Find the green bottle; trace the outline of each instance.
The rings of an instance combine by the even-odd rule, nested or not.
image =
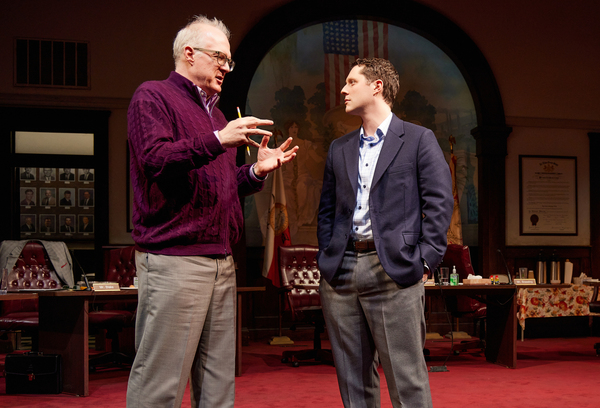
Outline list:
[[[456,270],[456,268],[457,267],[453,266],[453,270],[450,276],[450,285],[453,286],[457,286],[459,282],[459,276]]]

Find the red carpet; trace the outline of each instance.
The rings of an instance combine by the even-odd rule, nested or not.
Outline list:
[[[517,369],[512,370],[487,363],[482,354],[466,352],[448,358],[446,365],[449,371],[430,373],[430,378],[434,407],[439,408],[478,407],[503,408],[523,406],[528,408],[567,407],[600,407],[600,358],[595,356],[593,344],[600,341],[598,337],[580,338],[528,339],[524,342],[517,341],[518,358]],[[280,363],[280,355],[284,348],[263,343],[252,343],[243,349],[243,376],[236,379],[236,408],[269,408],[342,407],[338,392],[334,367],[322,365],[304,365],[296,368]],[[90,397],[80,398],[65,394],[57,395],[5,395],[5,378],[0,378],[0,407],[87,407],[108,408],[125,407],[125,396],[128,371],[107,371],[90,374]],[[431,352],[431,361],[427,365],[442,365],[448,355],[449,342],[428,341],[427,346]],[[382,374],[382,407],[391,408],[384,378]],[[189,393],[185,394],[183,407],[190,407]],[[310,342],[298,342],[300,348],[306,348]],[[0,364],[3,364],[4,355],[0,355]],[[328,347],[328,342],[324,341],[324,347]]]

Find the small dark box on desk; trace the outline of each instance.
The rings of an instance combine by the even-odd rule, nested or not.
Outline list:
[[[7,354],[5,359],[6,389],[6,394],[57,394],[62,392],[62,377],[61,356],[57,354],[45,354],[37,352],[30,352],[22,354]]]

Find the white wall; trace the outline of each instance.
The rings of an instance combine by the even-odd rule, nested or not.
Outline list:
[[[583,246],[590,245],[590,234],[589,155],[587,130],[576,127],[576,122],[563,121],[562,127],[540,127],[539,123],[530,123],[528,127],[521,121],[521,126],[513,125],[513,131],[508,140],[508,153],[506,161],[506,246],[519,245],[544,246],[548,245],[563,246]],[[577,157],[577,188],[578,236],[532,236],[528,235],[520,236],[519,213],[520,198],[519,183],[519,155],[564,156]]]

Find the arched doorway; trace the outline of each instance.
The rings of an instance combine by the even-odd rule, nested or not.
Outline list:
[[[353,0],[325,2],[309,0],[291,2],[269,14],[248,33],[234,54],[234,58],[240,69],[229,75],[223,90],[221,109],[233,119],[237,106],[246,106],[253,79],[264,58],[278,42],[295,32],[317,24],[341,20],[376,21],[406,30],[434,44],[453,62],[466,82],[475,109],[475,125],[471,132],[476,142],[478,198],[478,270],[484,275],[500,270],[500,260],[496,251],[505,245],[504,199],[506,140],[511,129],[506,126],[502,100],[493,74],[482,53],[471,39],[454,23],[439,13],[423,5],[408,0],[379,5],[375,8],[370,4]]]

